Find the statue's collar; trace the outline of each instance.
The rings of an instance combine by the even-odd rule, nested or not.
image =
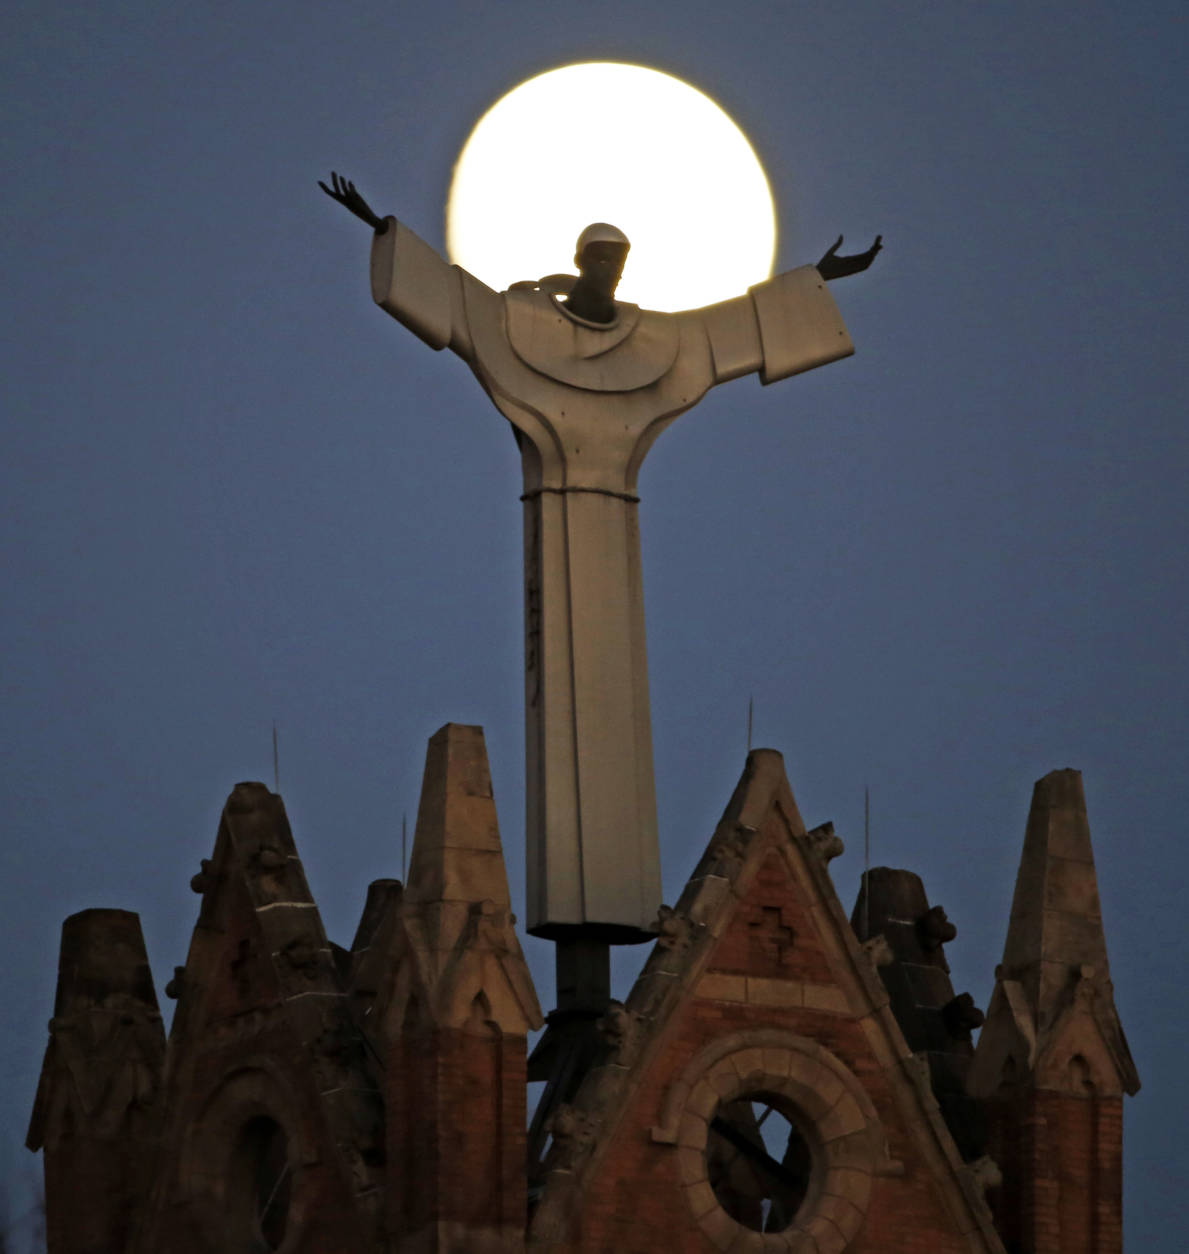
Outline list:
[[[558,382],[594,391],[623,392],[647,386],[663,375],[676,359],[680,339],[678,319],[666,315],[642,311],[638,306],[616,302],[616,319],[610,323],[595,323],[572,314],[552,294],[539,290],[511,289],[505,294],[506,334],[513,351],[525,365]]]
[[[618,301],[614,302],[615,317],[607,322],[598,322],[580,317],[569,309],[566,302],[559,299],[557,294],[549,293],[549,300],[568,320],[577,325],[598,332],[620,332],[616,337],[617,341],[629,334],[639,320],[640,308],[635,305]]]

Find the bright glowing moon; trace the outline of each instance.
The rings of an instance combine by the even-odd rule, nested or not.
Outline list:
[[[626,301],[665,311],[694,308],[738,295],[771,275],[776,236],[773,200],[764,170],[745,135],[717,104],[683,81],[649,68],[615,63],[583,63],[549,71],[523,83],[503,97],[477,122],[456,163],[447,209],[447,247],[452,260],[500,291],[514,282],[573,270],[574,245],[580,231],[590,222],[608,221],[626,232],[632,245],[617,296]]]

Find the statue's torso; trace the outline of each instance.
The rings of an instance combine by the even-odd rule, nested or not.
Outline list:
[[[663,426],[698,401],[714,380],[707,340],[696,315],[659,313],[617,303],[617,319],[604,327],[570,316],[556,299],[546,292],[517,290],[498,294],[473,281],[463,283],[467,317],[474,353],[472,367],[500,409],[533,444],[541,458],[541,487],[576,487],[631,494],[642,457]]]
[[[562,302],[545,291],[510,291],[504,294],[507,336],[515,355],[527,366],[551,379],[570,386],[602,393],[634,391],[655,382],[671,369],[678,354],[680,335],[675,317],[641,309],[637,306],[616,302],[616,320],[606,325],[591,323],[570,313]]]

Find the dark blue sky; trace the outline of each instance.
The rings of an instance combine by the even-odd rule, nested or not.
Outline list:
[[[21,1147],[52,1002],[60,918],[89,905],[140,911],[159,988],[184,957],[197,906],[187,881],[212,846],[220,804],[238,779],[272,779],[271,720],[280,726],[281,787],[328,931],[348,944],[369,878],[399,873],[401,811],[415,812],[426,738],[449,719],[485,725],[515,896],[523,893],[519,460],[507,428],[459,361],[430,351],[370,303],[366,230],[314,186],[333,167],[439,247],[451,163],[478,114],[523,77],[579,59],[629,60],[675,73],[719,99],[754,141],[778,197],[781,269],[815,259],[840,230],[857,247],[882,230],[887,245],[873,272],[835,288],[859,352],[853,359],[765,390],[752,377],[716,391],[661,439],[641,475],[646,600],[666,899],[676,898],[743,767],[748,695],[755,695],[755,743],[780,748],[807,822],[832,818],[850,848],[832,872],[848,909],[861,873],[863,786],[871,785],[873,861],[917,870],[960,928],[949,952],[956,983],[985,1005],[1001,950],[1032,781],[1056,766],[1084,770],[1118,1004],[1145,1087],[1126,1107],[1127,1239],[1133,1249],[1176,1250],[1184,1230],[1184,829],[1189,691],[1186,233],[1189,48],[1180,4],[1016,3],[447,3],[10,5],[2,21],[4,198],[3,617],[4,954],[0,1168],[18,1212],[35,1162]],[[575,105],[574,140],[595,180],[616,139],[600,132],[598,107]],[[528,943],[544,1002],[553,994],[548,946]]]

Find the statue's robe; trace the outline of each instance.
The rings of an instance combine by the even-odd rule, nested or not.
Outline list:
[[[611,941],[642,939],[657,913],[661,892],[636,489],[639,467],[659,433],[714,385],[758,370],[765,384],[850,355],[854,347],[818,269],[804,266],[756,286],[740,297],[699,310],[666,315],[617,302],[615,321],[604,325],[579,319],[547,290],[496,292],[453,265],[392,217],[373,240],[371,275],[374,300],[436,350],[449,347],[465,360],[518,437],[524,478],[528,932],[562,938],[576,928]]]

